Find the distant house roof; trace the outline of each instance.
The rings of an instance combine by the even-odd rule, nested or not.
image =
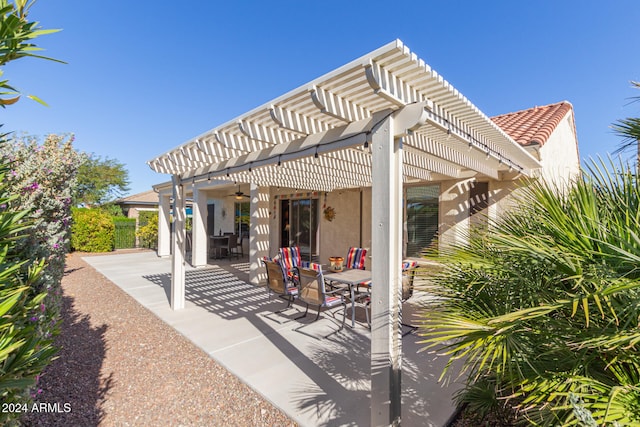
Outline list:
[[[116,200],[115,203],[121,205],[158,205],[159,202],[158,195],[154,190],[150,190],[145,192],[140,193],[129,196]]]
[[[568,112],[572,110],[572,106],[568,101],[563,101],[558,103],[545,106],[538,106],[529,109],[497,116],[490,118],[495,123],[516,141],[523,146],[533,145],[535,144],[544,145],[558,125]]]

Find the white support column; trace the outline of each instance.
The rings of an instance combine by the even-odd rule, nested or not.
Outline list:
[[[173,236],[172,247],[172,265],[171,284],[170,305],[173,310],[179,310],[184,308],[185,302],[185,252],[186,246],[185,242],[186,238],[186,215],[184,189],[179,175],[172,175],[174,206]]]
[[[208,237],[206,231],[207,211],[207,194],[196,186],[193,186],[193,206],[192,229],[192,265],[196,267],[207,266]]]
[[[157,254],[162,257],[171,255],[171,233],[170,210],[170,194],[159,192],[158,233],[158,245]]]
[[[265,256],[269,256],[269,241],[270,237],[269,222],[269,193],[267,187],[259,187],[252,182],[250,192],[251,201],[250,208],[250,236],[249,241],[250,283],[257,286],[266,281],[266,272],[260,259]]]
[[[372,296],[371,309],[372,313],[371,364],[371,426],[399,425],[401,413],[401,307],[400,303],[402,248],[402,141],[394,137],[394,116],[386,117],[372,136],[372,203],[375,207],[372,211]]]

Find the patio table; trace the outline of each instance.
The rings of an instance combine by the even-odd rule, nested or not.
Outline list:
[[[213,252],[212,258],[218,259],[223,257],[227,254],[229,238],[229,235],[224,235],[222,236],[210,236],[211,244],[211,249]]]
[[[352,327],[355,327],[355,288],[361,283],[371,281],[371,272],[366,270],[354,269],[346,269],[340,272],[335,272],[324,274],[324,279],[329,281],[336,282],[348,285],[350,293],[352,308]]]

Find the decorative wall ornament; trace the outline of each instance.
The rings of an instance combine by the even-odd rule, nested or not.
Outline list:
[[[334,220],[336,215],[335,209],[333,207],[329,206],[323,210],[324,216],[325,219],[330,222]]]
[[[334,218],[335,220],[336,213],[334,208],[330,206],[327,206],[327,197],[328,193],[326,191],[324,194],[324,202],[322,207],[323,209],[324,218],[328,221],[331,222]]]

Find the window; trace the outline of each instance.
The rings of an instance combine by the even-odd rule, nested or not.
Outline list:
[[[250,202],[236,202],[234,212],[234,231],[236,235],[240,236],[244,234],[248,235],[249,231],[250,219]]]
[[[406,188],[407,248],[406,254],[410,257],[420,256],[421,253],[432,244],[438,232],[439,218],[439,201],[440,185],[428,185],[426,186],[415,186]]]

